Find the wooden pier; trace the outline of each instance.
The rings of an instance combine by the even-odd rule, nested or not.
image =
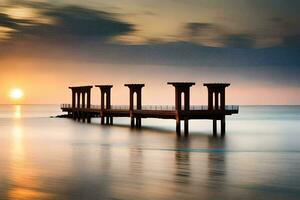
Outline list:
[[[72,91],[72,104],[62,104],[61,107],[62,111],[68,113],[68,117],[72,118],[75,120],[91,123],[91,118],[100,117],[102,125],[107,124],[113,125],[113,117],[130,117],[131,125],[132,128],[142,128],[142,118],[149,118],[172,119],[176,120],[176,132],[178,136],[181,136],[181,121],[184,121],[184,135],[188,137],[189,131],[189,120],[204,119],[208,119],[213,121],[213,135],[217,137],[217,121],[221,121],[221,137],[225,136],[226,128],[226,123],[225,119],[226,115],[238,114],[239,106],[226,106],[225,101],[225,89],[231,84],[225,83],[208,83],[204,84],[208,89],[208,106],[190,106],[190,88],[196,83],[190,82],[169,82],[169,84],[175,87],[175,106],[142,106],[142,88],[146,85],[142,84],[125,84],[125,86],[129,88],[129,106],[115,106],[111,105],[111,95],[112,85],[95,85],[100,89],[101,95],[101,105],[97,106],[91,105],[91,90],[94,86],[69,87]],[[133,100],[135,95],[136,101]]]

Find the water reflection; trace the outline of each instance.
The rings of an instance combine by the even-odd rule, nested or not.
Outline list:
[[[14,119],[19,119],[23,116],[22,115],[21,105],[14,105]]]
[[[210,137],[208,140],[209,149],[208,158],[208,176],[209,178],[208,183],[210,187],[218,188],[220,190],[226,183],[226,156],[225,149],[226,151],[225,144],[225,138],[216,138]]]
[[[191,171],[190,166],[190,139],[188,138],[177,138],[176,141],[175,161],[176,170],[175,177],[176,177],[175,181],[181,183],[188,184]]]
[[[24,133],[20,122],[15,122],[11,136],[12,142],[11,153],[10,178],[11,183],[8,192],[8,198],[13,199],[39,199],[44,198],[48,196],[48,194],[35,189],[39,187],[40,181],[38,177],[37,171],[32,163],[28,160],[28,156],[26,155],[24,137]],[[18,106],[16,108],[17,117],[21,115],[17,114],[20,113],[20,107]]]
[[[129,166],[130,164],[130,174],[135,178],[141,178],[144,169],[143,168],[144,163],[143,162],[143,151],[139,148],[131,148],[130,151]]]
[[[63,119],[33,118],[22,118],[18,120],[13,119],[9,120],[5,119],[0,122],[1,129],[0,142],[2,148],[0,154],[0,199],[136,199],[250,199],[254,196],[261,199],[299,199],[300,189],[300,161],[299,146],[293,146],[299,138],[297,134],[287,132],[283,134],[274,133],[249,135],[243,133],[237,134],[228,134],[225,139],[214,138],[204,134],[193,134],[188,138],[178,138],[173,133],[152,129],[143,129],[139,132],[135,132],[127,127],[102,127],[98,124],[90,125],[77,123]],[[298,121],[291,121],[295,126],[299,127]],[[27,109],[23,109],[23,117],[27,115]],[[266,152],[259,144],[263,142]],[[16,111],[21,109],[15,109],[10,115]]]
[[[23,136],[23,132],[22,128],[20,124],[15,124],[13,128],[12,137],[12,150],[11,154],[12,162],[16,163],[17,162],[21,162],[24,157],[24,151]]]

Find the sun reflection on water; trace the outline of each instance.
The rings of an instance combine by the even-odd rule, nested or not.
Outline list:
[[[14,119],[20,119],[22,116],[22,110],[20,105],[15,105],[14,108]]]
[[[21,120],[19,120],[14,122],[11,132],[11,137],[10,166],[10,173],[9,175],[12,183],[10,188],[8,194],[9,199],[49,199],[49,194],[38,189],[36,189],[40,187],[40,181],[36,177],[40,176],[39,171],[35,166],[31,160],[27,150],[26,139],[25,131]],[[14,118],[17,119],[21,118],[21,106],[16,104],[14,112]]]

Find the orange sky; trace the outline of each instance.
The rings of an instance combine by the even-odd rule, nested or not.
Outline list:
[[[228,82],[232,84],[227,93],[227,103],[232,104],[300,104],[300,84],[299,80],[300,66],[299,54],[300,44],[300,30],[298,25],[300,18],[298,10],[299,2],[277,3],[270,0],[263,1],[253,0],[238,1],[234,0],[191,0],[184,2],[168,0],[164,1],[126,0],[94,1],[65,0],[54,3],[46,0],[38,1],[20,1],[0,0],[0,104],[18,103],[31,104],[57,104],[70,102],[69,86],[104,84],[113,84],[113,104],[128,104],[128,92],[123,83],[146,83],[143,98],[144,104],[173,104],[173,88],[167,85],[167,81],[195,81],[196,85],[192,90],[192,104],[206,104],[207,93],[202,84],[206,82]],[[14,87],[24,90],[24,97],[19,101],[12,101],[8,95]],[[93,104],[99,104],[99,90],[93,89]]]
[[[216,82],[220,80],[217,75],[211,74],[209,78],[206,74],[196,73],[193,71],[184,69],[173,71],[171,66],[145,66],[152,69],[146,72],[143,67],[132,74],[132,66],[120,65],[115,66],[107,64],[64,62],[52,60],[32,60],[27,58],[21,59],[10,59],[0,61],[0,66],[15,66],[12,68],[8,68],[0,73],[0,104],[16,103],[9,97],[9,92],[14,88],[20,88],[24,91],[25,95],[23,99],[17,103],[32,104],[50,104],[69,103],[71,94],[67,86],[106,84],[113,84],[112,96],[114,104],[128,104],[128,88],[124,87],[124,83],[146,83],[146,87],[143,90],[143,100],[144,104],[174,104],[174,91],[172,87],[166,84],[169,81],[195,81],[197,85],[192,87],[191,94],[191,100],[192,104],[206,104],[207,94],[206,88],[201,85],[205,82]],[[275,104],[299,104],[300,95],[300,91],[299,87],[288,87],[290,86],[275,87],[271,84],[267,82],[255,82],[235,80],[233,81],[225,78],[221,82],[225,81],[233,83],[227,90],[227,102],[230,104],[260,104],[264,105]],[[100,95],[97,87],[92,90],[92,104],[99,104],[100,100]],[[100,69],[88,69],[92,65],[101,66]],[[74,68],[80,68],[84,65],[84,69],[71,71]],[[52,66],[59,66],[54,70],[48,70]],[[41,63],[45,69],[39,69]],[[59,67],[62,71],[56,71]],[[116,68],[124,68],[117,71]],[[164,69],[163,73],[161,69]]]

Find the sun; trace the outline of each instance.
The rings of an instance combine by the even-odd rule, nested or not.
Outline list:
[[[24,95],[23,91],[21,89],[17,88],[16,88],[12,90],[11,89],[10,95],[9,95],[11,99],[16,100],[20,100]]]

